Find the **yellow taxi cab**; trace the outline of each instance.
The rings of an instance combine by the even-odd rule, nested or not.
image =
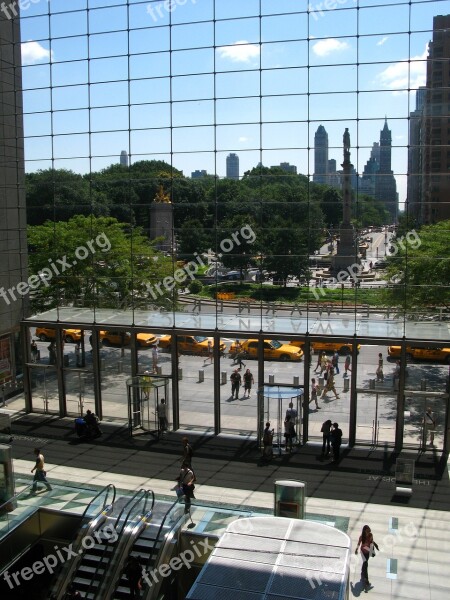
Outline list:
[[[450,347],[442,347],[430,348],[426,347],[422,348],[412,347],[406,347],[406,360],[427,360],[439,362],[445,362],[450,363]],[[401,346],[388,346],[388,355],[393,358],[401,358]]]
[[[56,329],[51,328],[37,327],[35,334],[39,339],[39,340],[44,342],[54,340],[56,336]],[[70,343],[74,343],[80,341],[82,337],[82,331],[79,329],[63,329],[63,338],[65,342]]]
[[[210,336],[210,338],[202,336],[189,336],[181,335],[177,337],[178,343],[178,352],[186,354],[208,355],[208,341],[210,340],[214,346],[214,340]],[[159,348],[170,351],[171,347],[171,335],[162,335],[159,340]],[[220,342],[220,353],[224,353],[226,350],[226,345],[224,342]]]
[[[277,340],[263,340],[264,360],[298,361],[302,359],[303,355],[303,350],[288,343],[283,343]],[[248,339],[246,340],[239,340],[239,345],[235,342],[232,343],[230,347],[230,354],[235,354],[240,351],[244,352],[250,358],[256,358],[258,353],[258,339]]]
[[[324,342],[311,342],[311,348],[313,352],[318,353],[324,351],[328,353],[333,353],[337,351],[340,354],[346,355],[352,353],[353,349],[353,344],[345,342],[338,342],[332,341]],[[303,347],[304,341],[295,340],[290,342],[291,345],[298,347]],[[357,348],[358,354],[360,350],[360,346],[358,343]]]
[[[99,338],[103,345],[107,346],[110,345],[116,345],[120,346],[125,345],[129,345],[131,340],[131,334],[127,331],[99,331]],[[148,333],[136,333],[136,341],[138,346],[143,348],[150,347],[156,343],[157,339],[155,335]]]

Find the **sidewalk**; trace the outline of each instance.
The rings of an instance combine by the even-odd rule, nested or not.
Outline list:
[[[441,600],[448,599],[450,588],[445,571],[448,545],[441,533],[450,529],[449,492],[448,472],[445,459],[427,452],[416,465],[417,477],[412,498],[406,505],[393,498],[394,457],[387,451],[358,448],[345,452],[340,466],[334,467],[319,460],[320,447],[308,446],[297,450],[293,455],[283,455],[268,464],[262,463],[254,440],[223,435],[214,437],[188,432],[194,447],[193,463],[198,479],[196,494],[198,504],[207,501],[219,504],[228,503],[242,507],[273,508],[273,482],[277,479],[298,479],[307,483],[307,517],[320,516],[320,520],[334,525],[339,518],[355,545],[363,525],[370,524],[381,551],[371,560],[369,568],[370,578],[374,587],[369,593],[377,600],[403,600],[410,599]],[[15,475],[30,477],[34,446],[40,445],[45,455],[49,482],[70,482],[82,485],[104,485],[111,483],[124,490],[148,488],[165,497],[174,497],[173,489],[181,458],[181,438],[186,432],[169,433],[166,439],[159,441],[140,436],[130,439],[126,428],[111,424],[101,424],[105,434],[96,442],[81,442],[73,435],[72,420],[38,415],[24,415],[13,422],[13,443]],[[351,569],[352,597],[358,597],[362,591],[359,583],[360,557],[353,555]]]

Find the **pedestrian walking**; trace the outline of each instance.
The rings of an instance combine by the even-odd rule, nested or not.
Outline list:
[[[311,402],[315,402],[316,409],[320,409],[319,405],[318,404],[318,385],[316,382],[315,378],[311,378],[311,397],[309,403],[310,404]]]
[[[377,381],[382,382],[384,382],[383,361],[383,358],[382,353],[378,353],[378,364],[376,372]]]
[[[189,468],[192,468],[192,464],[193,450],[192,446],[191,446],[187,437],[183,437],[182,439],[183,447],[183,453],[182,464],[186,464]]]
[[[129,556],[127,563],[124,570],[124,573],[128,581],[128,585],[130,590],[130,598],[140,598],[140,591],[142,587],[142,566],[140,560],[137,556]]]
[[[360,547],[360,549],[362,560],[361,576],[361,580],[363,583],[366,590],[372,587],[369,580],[368,569],[368,564],[369,558],[375,556],[375,547],[378,552],[379,548],[374,540],[373,535],[369,526],[365,525],[362,530],[362,532],[358,540],[357,546],[354,553],[357,554]]]
[[[333,463],[338,463],[340,458],[340,447],[342,442],[342,438],[343,434],[341,429],[339,427],[338,423],[334,422],[330,434],[330,439],[331,445],[333,452]]]
[[[325,351],[322,351],[320,362],[320,372],[319,376],[322,376],[323,373],[326,372],[328,365],[328,359],[326,354]]]
[[[81,344],[78,340],[78,342],[76,342],[74,353],[75,351],[75,359],[76,367],[81,367]]]
[[[436,423],[436,419],[434,414],[432,411],[431,407],[427,407],[424,417],[424,445],[427,445],[428,435],[430,438],[430,446],[434,446],[434,438]]]
[[[328,372],[326,384],[324,388],[321,397],[322,400],[331,390],[334,394],[336,399],[340,398],[336,391],[334,377],[334,371],[332,367],[331,367]]]
[[[345,359],[344,367],[345,373],[344,371],[343,377],[348,377],[348,371],[352,372],[351,371],[350,364],[351,366],[351,358],[350,354],[348,354]]]
[[[293,441],[296,436],[296,434],[294,422],[290,415],[287,415],[284,422],[284,436],[286,440],[286,452],[292,452]]]
[[[49,364],[52,365],[56,365],[56,348],[55,343],[53,340],[48,347],[49,357]]]
[[[182,464],[179,477],[179,485],[178,489],[177,494],[180,499],[184,497],[185,507],[184,514],[190,513],[191,507],[191,500],[195,498],[194,494],[195,486],[195,481],[196,479],[193,471],[186,462]]]
[[[273,458],[273,442],[274,430],[271,426],[270,422],[266,422],[266,425],[263,434],[263,457],[269,459]]]
[[[314,370],[314,373],[318,373],[316,372],[321,369],[321,366],[322,352],[318,352],[317,362],[316,366]]]
[[[250,394],[252,386],[253,383],[254,385],[254,379],[250,369],[247,369],[243,376],[244,384],[244,398],[250,398]]]
[[[149,400],[151,388],[151,383],[152,379],[150,375],[150,371],[146,370],[144,373],[143,380],[143,384],[142,388],[145,400]]]
[[[38,361],[39,353],[39,351],[36,342],[33,340],[31,343],[31,349],[30,347],[31,357],[31,361],[32,363],[36,363]]]
[[[239,391],[241,384],[242,379],[238,369],[235,369],[231,375],[230,377],[231,383],[231,395],[233,399],[234,398],[234,394],[236,399],[238,399],[239,395]]]
[[[207,345],[207,355],[205,359],[204,364],[209,360],[212,365],[213,361],[213,344],[211,340],[209,339],[208,338]]]
[[[164,398],[162,398],[158,404],[157,407],[157,412],[159,423],[159,428],[161,433],[162,433],[166,432],[168,428],[167,413],[167,407],[166,402]]]
[[[395,369],[393,375],[393,387],[395,388],[396,381],[398,381],[400,377],[400,373],[401,365],[400,360],[397,360],[396,363]]]
[[[286,419],[289,415],[295,426],[295,424],[298,416],[298,412],[293,406],[293,402],[290,402],[289,405],[288,409],[286,411],[285,417]]]
[[[329,419],[322,423],[321,431],[323,435],[322,456],[329,456],[331,449],[331,433],[332,421]]]
[[[336,374],[338,374],[340,373],[339,366],[339,355],[337,351],[335,351],[332,358],[332,365]]]
[[[31,489],[31,493],[35,494],[37,490],[37,485],[39,481],[45,484],[48,491],[52,490],[52,486],[48,482],[46,478],[46,473],[45,468],[44,457],[39,448],[35,448],[34,453],[36,457],[35,461],[35,465],[31,471],[32,474],[34,472],[33,484]]]

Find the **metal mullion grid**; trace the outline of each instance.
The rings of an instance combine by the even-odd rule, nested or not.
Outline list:
[[[260,162],[261,166],[259,175],[260,189],[259,197],[260,209],[259,211],[260,227],[264,226],[263,219],[263,212],[262,189],[263,177],[262,173],[263,159],[263,141],[262,96],[262,89],[263,85],[262,74],[262,0],[259,0],[259,42],[260,46],[259,61],[259,97],[260,125],[259,129],[260,141],[260,147],[259,151],[260,155]],[[258,355],[258,363],[262,364],[261,368],[258,368],[258,380],[260,386],[264,380],[264,358]],[[260,322],[260,330],[262,333],[263,305],[262,297],[261,296],[260,307],[260,312],[259,316]],[[262,277],[260,277],[259,287],[262,288]],[[261,259],[260,263],[262,272],[263,263]]]

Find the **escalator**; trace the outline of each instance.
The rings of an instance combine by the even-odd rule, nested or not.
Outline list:
[[[81,518],[81,524],[77,538],[70,546],[72,553],[75,558],[66,562],[56,581],[49,593],[50,597],[60,600],[64,598],[67,586],[66,581],[69,580],[76,569],[81,559],[88,540],[92,540],[107,523],[109,516],[113,513],[116,496],[116,489],[113,484],[109,484],[96,495],[86,508]]]
[[[121,568],[116,571],[120,576],[113,582],[106,598],[113,600],[125,600],[131,597],[128,582],[124,572],[125,565],[130,556],[136,557],[148,575],[143,584],[143,598],[147,599],[156,598],[162,584],[167,583],[165,579],[151,575],[162,562],[167,563],[177,549],[176,543],[178,534],[185,517],[184,505],[176,501],[168,507],[166,502],[156,502],[150,522],[146,522],[140,534],[123,554]]]
[[[67,574],[60,593],[65,593],[71,586],[86,598],[98,600],[109,597],[106,594],[109,581],[119,557],[123,554],[123,549],[132,532],[129,527],[130,523],[139,522],[144,516],[149,520],[152,512],[147,512],[148,498],[152,495],[152,508],[154,503],[154,496],[152,491],[141,489],[130,498],[119,498],[115,503],[106,521],[94,532],[90,538],[85,538],[81,546],[79,559]],[[65,597],[60,595],[57,600]]]

